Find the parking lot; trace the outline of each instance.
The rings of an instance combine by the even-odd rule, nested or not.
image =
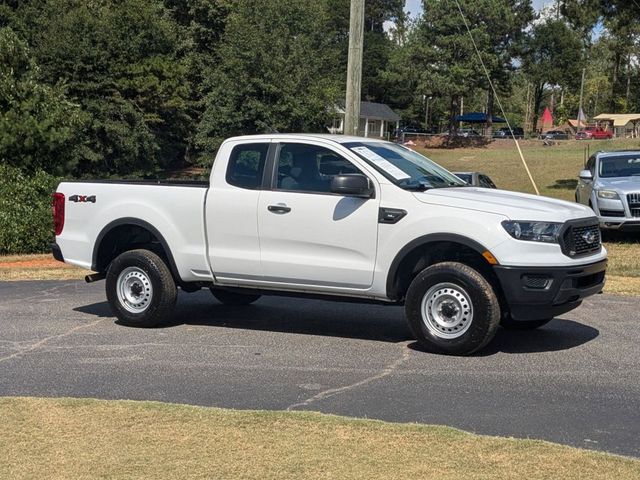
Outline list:
[[[108,310],[102,282],[89,285],[79,281],[0,282],[0,395],[23,395],[142,399],[246,409],[310,410],[393,421],[444,424],[479,433],[541,439],[640,457],[640,359],[637,353],[640,330],[637,298],[599,295],[587,300],[583,306],[535,332],[508,332],[501,329],[492,344],[478,355],[465,358],[432,355],[418,350],[411,338],[400,308],[266,297],[249,307],[227,307],[218,303],[207,291],[180,295],[173,323],[164,328],[145,330],[118,325]]]

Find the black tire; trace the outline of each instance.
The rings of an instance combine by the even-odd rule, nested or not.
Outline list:
[[[405,314],[410,328],[419,344],[428,351],[452,355],[468,355],[482,348],[489,343],[495,334],[500,320],[500,306],[491,284],[476,270],[464,264],[456,262],[442,262],[426,268],[415,277],[408,289],[405,302]],[[426,306],[442,306],[447,303],[459,306],[457,315],[458,323],[451,325],[456,331],[439,326],[427,312],[426,308],[424,314],[427,319],[423,319],[423,298]],[[444,295],[445,301],[438,304],[437,297]],[[440,286],[448,284],[453,287],[449,290]],[[456,305],[456,295],[463,299]],[[459,335],[454,338],[442,338],[448,335]],[[452,302],[447,302],[445,298],[451,298]],[[430,302],[435,295],[436,299]],[[459,331],[455,325],[459,325]]]
[[[139,327],[154,327],[164,322],[172,313],[176,302],[177,290],[175,282],[168,267],[159,256],[148,250],[138,249],[122,253],[111,262],[106,277],[106,295],[112,311],[123,324]],[[124,291],[131,295],[140,294],[134,298],[136,303],[127,301]]]
[[[514,320],[507,314],[501,319],[500,324],[503,328],[510,330],[516,330],[523,331],[536,329],[545,325],[550,322],[554,318],[536,320],[520,321]]]
[[[248,294],[226,290],[218,289],[211,288],[211,292],[216,299],[225,305],[232,306],[243,306],[248,305],[258,300],[262,296],[255,294]]]

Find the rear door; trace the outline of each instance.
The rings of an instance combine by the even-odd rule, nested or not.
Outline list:
[[[330,190],[331,179],[338,174],[365,174],[356,165],[327,143],[310,141],[301,142],[288,141],[278,144],[273,165],[273,177],[270,190],[262,190],[258,204],[258,227],[260,239],[262,267],[265,281],[283,284],[365,289],[371,286],[375,267],[380,197],[376,182],[371,176],[367,175],[377,190],[374,198],[361,198],[332,194]]]
[[[262,140],[253,142],[229,143],[223,144],[217,158],[221,159],[228,158],[228,163],[217,159],[211,178],[211,186],[206,200],[205,217],[208,239],[208,252],[212,270],[217,280],[222,282],[230,280],[250,281],[263,278],[260,260],[260,246],[258,236],[257,208],[261,189],[263,184],[266,164],[271,151],[271,141]]]

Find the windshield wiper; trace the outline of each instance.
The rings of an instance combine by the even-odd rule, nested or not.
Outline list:
[[[434,188],[429,182],[423,179],[419,180],[417,184],[413,184],[403,185],[400,187],[406,190],[421,191],[426,191],[426,190]]]

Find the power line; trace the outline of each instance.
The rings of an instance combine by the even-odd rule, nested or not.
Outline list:
[[[505,119],[512,137],[515,142],[516,146],[525,169],[536,194],[541,195],[527,164],[517,139],[506,115],[499,97],[481,55],[470,29],[465,16],[458,0],[454,0],[462,18],[464,24],[474,47],[493,93],[495,99],[496,99],[503,116]]]

